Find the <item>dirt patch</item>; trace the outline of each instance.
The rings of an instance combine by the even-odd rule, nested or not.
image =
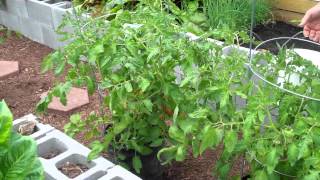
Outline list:
[[[74,178],[78,176],[83,173],[89,169],[86,165],[81,164],[77,164],[69,162],[67,162],[60,167],[58,169],[64,174],[68,177],[70,178]]]
[[[273,38],[284,37],[291,37],[302,31],[304,29],[282,22],[273,22],[275,23],[271,23],[264,25],[260,25],[256,26],[254,30],[256,39],[262,41],[268,40]],[[306,42],[299,41],[295,40],[292,40],[285,46],[289,47],[300,48],[309,49],[313,50],[320,51],[320,45],[316,45]],[[283,45],[288,40],[278,40],[266,44],[261,47],[261,48],[269,50],[272,52],[277,53],[279,49],[277,45]],[[307,39],[305,38],[304,38],[303,34],[300,34],[296,37],[303,39]],[[246,43],[245,47],[249,47],[248,43],[247,45]]]

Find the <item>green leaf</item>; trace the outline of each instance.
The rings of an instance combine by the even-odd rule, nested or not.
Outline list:
[[[90,146],[91,146],[91,151],[88,156],[88,160],[92,160],[98,157],[100,153],[104,150],[104,145],[99,141],[95,141],[93,142],[92,142]]]
[[[241,92],[241,91],[237,91],[235,92],[236,94],[237,95],[244,99],[247,99],[247,95]]]
[[[142,78],[139,83],[139,87],[142,91],[142,92],[146,91],[146,90],[150,85],[150,81],[144,78]]]
[[[133,91],[133,88],[130,82],[128,81],[126,81],[124,85],[127,92],[129,92],[129,93]]]
[[[158,147],[162,145],[163,143],[163,139],[157,139],[151,143],[150,146],[151,147]]]
[[[218,129],[215,128],[210,125],[208,125],[204,127],[203,134],[201,141],[200,148],[200,154],[201,154],[208,148],[210,148],[214,146],[217,146],[220,142],[222,140],[223,134],[222,130]]]
[[[229,98],[229,93],[225,92],[222,97],[220,101],[220,107],[223,108],[228,104]]]
[[[91,95],[95,92],[96,86],[94,81],[91,77],[87,76],[86,77],[86,81],[89,95],[90,94]]]
[[[140,172],[142,168],[142,163],[140,157],[141,156],[134,156],[132,160],[132,163],[133,167],[137,173],[141,173]]]
[[[225,136],[224,141],[225,148],[227,152],[231,153],[234,149],[236,145],[238,140],[237,133],[234,131],[228,131]]]
[[[81,115],[79,113],[71,115],[70,120],[71,123],[76,124],[80,123],[81,121]]]
[[[176,157],[176,161],[184,161],[185,157],[187,154],[187,150],[184,146],[180,146],[177,148]]]
[[[192,12],[196,12],[197,11],[199,6],[198,1],[194,0],[196,1],[189,1],[188,4],[188,10]]]
[[[119,134],[125,130],[129,125],[130,124],[132,119],[128,116],[124,116],[126,117],[123,117],[121,121],[114,124],[114,132],[115,134]]]
[[[54,71],[55,75],[61,75],[64,71],[66,63],[67,62],[63,61],[59,63],[58,64],[55,69]]]
[[[41,73],[44,73],[51,69],[52,69],[53,65],[53,63],[50,55],[46,57],[45,57],[42,63],[41,64]]]
[[[287,151],[288,155],[288,159],[292,167],[293,166],[294,166],[295,163],[298,159],[299,151],[298,147],[294,144],[292,144],[294,143],[290,144],[288,148],[288,153]]]
[[[178,116],[179,111],[179,107],[177,105],[174,110],[173,117],[173,122],[175,123]]]
[[[13,133],[10,142],[10,147],[8,153],[4,157],[0,159],[1,169],[5,171],[4,175],[4,179],[8,180],[23,179],[31,175],[37,179],[43,179],[42,174],[43,175],[41,166],[38,162],[37,155],[37,146],[35,142],[31,137],[27,137],[21,136],[15,133]]]
[[[209,112],[210,112],[209,110],[205,108],[200,108],[202,109],[199,109],[195,111],[192,113],[191,113],[187,115],[191,118],[198,119],[207,118]]]
[[[90,64],[94,65],[97,63],[95,63],[99,55],[104,52],[104,47],[102,43],[100,43],[96,44],[91,50],[90,48],[88,59]]]
[[[8,107],[4,101],[1,101],[0,104],[0,145],[6,143],[9,139],[11,131],[13,119],[13,116],[11,112]]]
[[[143,100],[143,102],[148,111],[151,112],[153,111],[153,105],[150,99],[147,99]]]
[[[259,170],[255,172],[254,173],[254,179],[259,180],[269,180],[267,173],[263,170]]]
[[[169,129],[169,136],[173,139],[181,143],[183,143],[185,139],[185,137],[183,131],[182,131],[176,126],[171,126]]]
[[[279,161],[279,157],[277,151],[277,149],[276,148],[272,148],[268,154],[267,153],[266,162],[267,170],[268,174],[272,174],[274,169],[275,169],[275,168]]]
[[[303,180],[319,180],[319,172],[315,171],[311,171],[310,173],[303,177]]]
[[[164,148],[159,151],[157,155],[157,158],[163,163],[161,164],[166,164],[170,162],[171,160],[175,159],[177,150],[179,148],[176,146],[172,146],[170,147]]]
[[[310,151],[309,144],[313,143],[311,142],[313,141],[309,138],[305,138],[299,145],[299,150],[298,159],[305,158],[303,157],[308,157],[310,155]]]

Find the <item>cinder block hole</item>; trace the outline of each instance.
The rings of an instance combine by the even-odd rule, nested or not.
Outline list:
[[[45,174],[45,180],[57,180],[55,178],[48,174],[47,173],[46,171]]]
[[[58,139],[56,138],[52,138],[47,141],[43,142],[42,143],[38,145],[38,155],[43,158],[46,159],[51,159],[68,150],[65,144]]]
[[[35,121],[25,120],[27,121],[18,122],[20,123],[15,124],[13,128],[15,132],[18,132],[19,134],[24,135],[26,136],[31,135],[40,130],[38,126],[37,127],[37,122]]]
[[[66,2],[58,6],[59,7],[63,9],[68,9],[72,8],[72,3],[70,2]]]
[[[125,180],[123,178],[116,176],[118,177],[114,177],[111,179],[109,180]]]
[[[97,179],[101,177],[102,177],[108,173],[104,171],[99,171],[95,173],[84,179],[85,180],[90,180]]]
[[[43,2],[50,4],[54,4],[62,2],[65,2],[65,0],[46,0]]]
[[[88,161],[86,157],[82,155],[78,154],[72,154],[66,158],[56,163],[56,167],[65,175],[71,179],[76,177],[85,172],[96,165],[94,162],[90,161]]]

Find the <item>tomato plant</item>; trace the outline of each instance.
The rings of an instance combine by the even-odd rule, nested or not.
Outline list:
[[[176,81],[178,72],[174,70],[180,67],[187,71],[184,75],[189,79],[197,75],[194,65],[197,61],[204,64],[212,59],[209,55],[212,49],[220,47],[205,41],[201,43],[191,42],[181,33],[182,29],[177,22],[174,16],[142,4],[135,12],[125,11],[117,13],[116,17],[110,21],[100,18],[92,19],[88,21],[71,21],[75,23],[75,34],[70,36],[75,40],[62,50],[52,54],[44,61],[43,70],[53,69],[57,75],[62,74],[68,65],[68,70],[65,82],[55,87],[39,104],[38,109],[43,111],[54,95],[58,96],[64,104],[66,100],[66,95],[71,86],[86,86],[90,94],[96,91],[101,95],[101,111],[96,115],[92,114],[86,121],[81,121],[79,116],[72,116],[70,124],[66,126],[66,131],[75,134],[90,127],[87,137],[95,137],[101,134],[101,126],[107,126],[107,131],[102,141],[93,141],[93,150],[89,157],[94,158],[102,151],[109,148],[109,144],[118,155],[123,151],[133,150],[136,154],[132,159],[133,166],[138,173],[141,167],[140,155],[149,155],[158,147],[165,145],[168,135],[168,122],[173,121],[172,115],[177,115],[178,111],[187,112],[195,106],[194,102],[188,105],[191,94],[183,92],[183,85],[189,82],[185,80],[179,85]],[[103,106],[108,107],[110,112],[106,113]]]

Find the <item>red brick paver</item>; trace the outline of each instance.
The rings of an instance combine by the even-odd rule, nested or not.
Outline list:
[[[19,73],[19,63],[16,61],[0,61],[0,80],[3,80],[11,76],[13,76]]]
[[[79,88],[71,88],[70,92],[67,95],[67,105],[65,106],[60,102],[59,98],[54,97],[52,102],[49,104],[48,109],[49,110],[57,112],[67,113],[67,114],[87,104],[89,104],[89,99],[88,95],[87,90]],[[41,97],[42,97],[46,96],[47,92],[46,92],[41,95]]]

